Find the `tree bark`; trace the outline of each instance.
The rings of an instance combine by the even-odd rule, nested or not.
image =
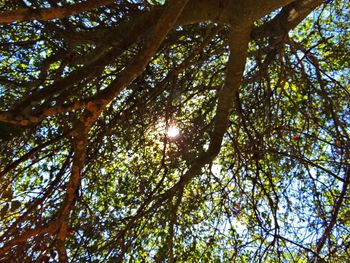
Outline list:
[[[85,2],[72,5],[71,6],[54,8],[44,9],[37,9],[23,8],[11,11],[5,12],[0,13],[0,24],[8,24],[14,22],[18,22],[34,20],[38,20],[45,21],[53,19],[62,18],[73,15],[75,15],[82,12],[91,10],[99,7],[105,5],[112,4],[115,0],[90,0]]]

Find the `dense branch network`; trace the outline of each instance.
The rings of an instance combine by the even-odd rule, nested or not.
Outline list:
[[[47,258],[48,253],[65,263],[86,257],[93,259],[88,250],[81,252],[85,244],[100,252],[98,260],[113,259],[122,261],[135,247],[142,248],[142,238],[151,233],[142,230],[143,225],[153,229],[160,225],[164,226],[164,246],[158,247],[153,259],[175,261],[180,236],[176,229],[187,220],[180,211],[202,209],[209,214],[217,197],[221,211],[211,213],[227,215],[226,222],[233,229],[232,215],[241,216],[246,205],[246,218],[253,218],[248,230],[256,234],[254,228],[259,226],[261,246],[254,258],[264,258],[270,247],[277,247],[277,257],[283,257],[278,244],[290,243],[298,248],[290,255],[298,257],[300,248],[316,261],[327,257],[324,247],[327,240],[332,243],[332,233],[341,219],[348,223],[348,211],[344,208],[349,201],[347,194],[349,179],[349,139],[346,106],[333,104],[327,85],[336,85],[341,95],[349,91],[338,81],[323,72],[317,57],[290,38],[289,33],[325,1],[315,0],[253,1],[173,0],[160,5],[145,1],[130,3],[126,1],[88,1],[68,6],[46,8],[5,10],[0,19],[5,34],[11,36],[16,27],[35,35],[35,29],[43,35],[34,40],[29,38],[0,44],[3,52],[29,61],[26,67],[31,74],[0,76],[1,94],[5,94],[0,114],[0,128],[5,145],[5,135],[28,139],[18,140],[18,152],[3,151],[3,158],[16,157],[0,167],[3,212],[5,229],[0,236],[0,259],[5,260],[14,255]],[[280,172],[272,163],[296,173],[303,168],[320,210],[316,212],[321,234],[311,239],[310,246],[282,231],[281,210],[287,209],[296,199],[293,177],[285,181],[279,177]],[[164,117],[166,127],[176,120],[175,113],[181,111],[183,123],[191,121],[194,133],[177,142],[163,134],[146,135]],[[28,206],[14,208],[12,184],[25,192],[25,186],[42,190],[36,197],[27,196]],[[334,154],[328,160],[302,144],[302,135],[318,143],[318,147]],[[197,194],[203,187],[197,180],[215,182],[211,194]],[[219,176],[211,170],[219,156],[221,168],[228,167],[228,173]],[[308,113],[323,107],[329,121],[323,121]],[[20,52],[28,46],[33,55],[42,49],[33,62]],[[34,179],[25,179],[30,170],[43,180],[37,187]],[[108,220],[107,215],[111,205],[105,202],[112,199],[117,209],[110,214],[116,220]],[[300,106],[306,96],[316,101],[306,109]],[[138,183],[133,189],[129,178],[117,174],[133,174]],[[293,185],[292,190],[279,191],[278,184]],[[91,225],[100,223],[101,233],[92,233]],[[199,195],[198,207],[191,203],[192,194]],[[298,57],[300,50],[308,59],[307,70],[303,60]],[[107,177],[112,178],[121,185],[113,187]],[[237,245],[230,258],[235,260],[239,249]],[[312,92],[304,94],[308,88],[317,90],[317,99]],[[85,216],[93,218],[92,222],[78,221]],[[298,83],[303,95],[294,95]],[[284,139],[285,134],[296,134],[289,141]],[[230,183],[236,184],[239,194],[234,192]],[[335,140],[327,144],[327,136],[334,136]],[[123,187],[132,189],[122,197]],[[79,238],[79,227],[87,235]],[[11,71],[12,66],[5,63],[3,67]],[[127,164],[114,164],[113,158]],[[325,187],[326,182],[332,184],[334,189]],[[322,196],[319,187],[329,193]],[[102,231],[106,231],[109,240],[105,240]],[[39,245],[31,250],[31,241]],[[221,227],[215,227],[213,238]],[[210,197],[213,204],[205,207]],[[220,222],[219,215],[211,224]],[[15,88],[14,95],[6,87]],[[109,192],[119,195],[115,200]],[[229,202],[245,197],[244,201]],[[15,22],[36,20],[21,24]],[[208,240],[207,247],[214,250]],[[301,165],[293,170],[295,163]]]

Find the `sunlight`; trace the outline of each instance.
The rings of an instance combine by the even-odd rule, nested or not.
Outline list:
[[[167,133],[166,131],[168,137],[172,138],[176,138],[180,133],[180,131],[178,127],[174,125],[172,125],[167,129]]]

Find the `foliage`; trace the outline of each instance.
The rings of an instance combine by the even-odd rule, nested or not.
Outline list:
[[[326,1],[313,10],[298,26],[288,29],[282,38],[260,34],[259,28],[263,28],[286,9],[278,9],[254,21],[242,83],[230,112],[229,120],[219,153],[203,161],[211,146],[216,125],[220,122],[218,97],[224,88],[231,46],[229,42],[230,25],[207,19],[200,22],[174,26],[145,67],[110,100],[106,105],[94,104],[109,88],[117,85],[125,69],[136,61],[149,42],[153,21],[140,23],[145,13],[162,12],[168,1],[133,1],[119,0],[112,4],[71,16],[48,21],[34,20],[1,25],[0,61],[0,236],[0,259],[2,263],[15,258],[18,262],[63,261],[65,252],[71,262],[309,262],[345,262],[350,256],[350,137],[350,66],[349,4],[346,0]],[[90,121],[87,109],[99,113],[87,130],[85,150],[79,149],[80,131],[79,120]],[[69,5],[73,1],[33,1],[26,8],[46,8]],[[82,171],[71,203],[69,191],[77,162]],[[23,7],[24,1],[4,1],[0,10],[5,12]],[[174,124],[181,130],[177,137],[169,137],[165,131]],[[198,172],[189,178],[190,170],[198,166]],[[69,207],[68,216],[64,216],[64,207]],[[86,156],[80,164],[76,156]]]

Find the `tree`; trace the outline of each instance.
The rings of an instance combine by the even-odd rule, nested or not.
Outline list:
[[[2,262],[123,262],[328,262],[345,262],[350,256],[350,166],[349,13],[349,4],[344,0],[266,0],[177,0],[159,1],[147,0],[84,1],[1,1],[0,126],[1,137],[0,162],[0,258]],[[170,129],[176,130],[175,134],[166,133]]]

